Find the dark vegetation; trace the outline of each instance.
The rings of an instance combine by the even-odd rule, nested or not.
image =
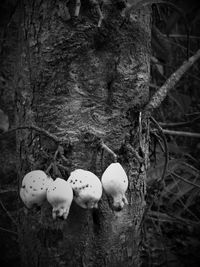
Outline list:
[[[184,76],[170,92],[160,108],[155,111],[154,116],[164,129],[172,130],[176,133],[166,135],[170,159],[164,183],[158,195],[154,200],[144,219],[143,226],[143,266],[199,266],[200,260],[200,175],[199,171],[200,167],[200,139],[192,136],[177,135],[178,131],[193,133],[200,133],[200,105],[199,101],[200,95],[200,63],[197,62]],[[152,41],[152,63],[150,89],[152,95],[182,63],[187,57],[187,36],[183,18],[170,7],[163,5],[153,5],[152,12],[153,16]],[[19,223],[17,217],[19,204],[17,178],[17,158],[15,152],[16,145],[14,133],[0,139],[0,217],[0,249],[1,253],[0,260],[1,266],[20,266],[17,228],[15,224]],[[1,125],[6,118],[2,116],[8,115],[10,127],[14,126],[15,98],[15,82],[14,78],[16,57],[15,48],[19,39],[17,22],[18,12],[16,5],[18,1],[0,1],[0,109],[4,111],[4,115],[0,115]],[[185,12],[189,23],[190,33],[190,39],[189,56],[193,55],[200,47],[200,5],[198,1],[173,1]],[[165,154],[163,150],[163,142],[158,138],[156,130],[151,133],[150,148],[150,164],[147,183],[149,188],[162,174],[165,161]],[[154,194],[149,189],[148,194]]]
[[[199,266],[200,260],[200,256],[198,252],[200,247],[200,211],[199,207],[200,201],[200,175],[199,171],[200,163],[199,159],[200,149],[200,143],[199,138],[188,137],[175,135],[166,135],[170,158],[167,173],[164,184],[159,196],[154,202],[153,206],[146,216],[144,226],[144,266]],[[164,102],[154,114],[162,127],[169,130],[200,133],[199,76],[199,69],[200,65],[196,63],[170,92]],[[187,38],[183,21],[179,16],[168,9],[156,6],[153,10],[155,24],[162,33],[162,40],[165,45],[165,57],[160,58],[162,63],[158,64],[152,62],[152,72],[150,89],[152,93],[156,91],[187,57]],[[200,28],[199,5],[198,1],[177,1],[178,6],[185,10],[190,28],[190,56],[200,47]],[[162,146],[158,144],[154,145],[154,138],[152,135],[151,144],[151,165],[149,172],[147,184],[150,185],[153,181],[161,176],[164,163],[164,156],[162,150]],[[156,59],[160,56],[155,54]]]

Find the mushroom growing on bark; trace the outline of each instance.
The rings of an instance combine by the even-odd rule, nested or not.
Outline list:
[[[47,200],[51,205],[53,207],[52,211],[52,215],[53,219],[56,219],[58,217],[62,217],[66,220],[67,219],[70,208],[73,198],[73,192],[71,187],[68,182],[63,179],[59,178],[56,178],[56,180],[52,182],[48,188],[47,193]]]
[[[124,204],[128,204],[127,197],[126,199],[125,193],[128,187],[128,178],[123,168],[120,163],[111,163],[104,172],[101,179],[102,185],[104,190],[107,195],[112,197],[113,201],[113,207],[116,211],[120,211],[124,206]]]
[[[34,205],[41,206],[46,199],[46,192],[49,185],[53,182],[52,178],[46,175],[46,173],[41,170],[35,170],[30,172],[25,175],[22,181],[22,185],[20,189],[20,196],[27,208],[32,208],[33,206]]]
[[[100,199],[102,195],[102,185],[98,177],[94,174],[92,172],[80,169],[76,169],[78,170],[73,171],[70,176],[68,181],[72,188],[74,192],[74,199],[77,204],[83,208],[98,208],[98,202]]]

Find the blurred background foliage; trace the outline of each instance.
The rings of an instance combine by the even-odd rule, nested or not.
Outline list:
[[[195,138],[191,136],[166,135],[169,153],[169,159],[168,170],[164,181],[164,185],[158,196],[155,200],[144,221],[143,260],[143,266],[199,266],[200,262],[200,174],[200,138]],[[153,24],[152,33],[156,31],[156,37],[160,40],[154,46],[154,34],[152,34],[152,54],[151,77],[150,91],[152,95],[182,63],[187,57],[187,51],[188,47],[187,35],[183,17],[170,7],[163,5],[153,5]],[[154,112],[154,116],[164,129],[194,133],[200,133],[200,64],[198,61],[184,76],[170,92],[160,107]],[[200,2],[192,0],[190,1],[171,1],[184,11],[189,25],[189,56],[193,55],[200,47]],[[163,168],[165,160],[165,156],[160,145],[151,138],[151,152],[150,156],[151,163],[148,173],[148,177],[147,184],[149,188],[154,181],[159,180],[162,175]]]
[[[143,266],[199,266],[200,260],[200,208],[200,138],[195,138],[191,136],[166,135],[170,160],[163,187],[145,216],[143,226],[142,254]],[[183,17],[174,9],[168,5],[158,4],[152,4],[152,48],[150,94],[152,95],[166,80],[187,58],[187,50],[191,57],[200,47],[200,1],[190,0],[185,1],[177,0],[172,2],[184,12],[188,22],[190,35],[189,40],[189,51],[187,33]],[[1,266],[19,266],[19,251],[16,221],[18,210],[17,159],[15,154],[16,146],[15,138],[12,134],[4,139],[0,139],[0,214],[1,218],[0,229],[0,247],[1,253],[0,260]],[[18,33],[18,0],[1,0],[0,5],[0,124],[0,133],[14,126],[15,108],[15,73],[16,51],[19,38]],[[196,133],[200,133],[200,63],[197,62],[184,76],[170,92],[165,100],[153,115],[164,129]],[[165,154],[160,143],[156,142],[151,134],[150,147],[150,167],[148,171],[147,188],[147,197],[153,193],[149,189],[162,175],[165,162]]]

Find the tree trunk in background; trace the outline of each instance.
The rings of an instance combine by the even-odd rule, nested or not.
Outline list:
[[[120,10],[113,4],[104,4],[102,9],[105,17],[101,27],[97,28],[98,16],[95,10],[88,1],[83,1],[78,19],[68,19],[64,1],[34,0],[25,2],[20,5],[21,19],[21,28],[17,78],[16,98],[17,124],[20,126],[33,124],[45,129],[59,137],[66,137],[70,139],[71,145],[65,147],[64,153],[67,160],[64,164],[68,171],[60,170],[55,170],[51,173],[54,179],[60,174],[66,180],[72,170],[79,168],[92,171],[100,178],[105,168],[114,160],[107,152],[101,153],[93,141],[94,136],[102,139],[104,143],[119,155],[119,161],[125,169],[129,178],[129,185],[127,196],[129,203],[121,212],[115,212],[110,208],[105,193],[99,204],[99,210],[85,210],[73,203],[67,220],[53,222],[51,215],[51,207],[47,202],[40,212],[33,210],[27,212],[25,208],[20,208],[19,219],[19,227],[20,245],[23,267],[28,266],[77,266],[139,266],[140,260],[141,222],[145,205],[145,182],[148,153],[148,129],[146,120],[142,122],[143,129],[141,139],[138,124],[139,112],[147,102],[149,97],[148,87],[150,64],[150,14],[148,9],[141,10],[136,21],[122,25],[123,19],[120,14]],[[17,139],[20,158],[19,171],[20,183],[25,173],[35,169],[46,169],[50,163],[50,159],[44,155],[53,155],[57,148],[53,141],[34,131],[24,130],[18,132]],[[144,161],[139,163],[129,149],[129,144],[143,157]],[[70,14],[74,14],[74,1],[68,5]]]

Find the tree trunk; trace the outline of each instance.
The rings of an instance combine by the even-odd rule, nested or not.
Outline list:
[[[148,126],[146,121],[142,120],[142,133],[140,128],[139,113],[147,102],[149,96],[148,87],[150,64],[150,10],[145,8],[138,13],[138,18],[125,24],[118,5],[105,3],[102,7],[104,19],[100,28],[97,27],[98,21],[98,15],[94,6],[88,1],[82,1],[79,18],[69,18],[67,12],[74,14],[75,5],[73,0],[66,7],[66,1],[34,0],[25,2],[20,5],[20,9],[22,20],[20,25],[21,29],[17,79],[16,98],[17,122],[19,126],[34,124],[54,134],[60,138],[68,138],[70,143],[64,145],[64,154],[68,161],[61,162],[66,168],[54,169],[50,172],[53,178],[60,176],[67,180],[70,172],[77,168],[88,170],[94,173],[100,178],[106,167],[113,161],[112,156],[106,150],[103,154],[94,140],[101,140],[118,155],[118,159],[128,174],[129,182],[127,197],[129,204],[120,212],[113,211],[105,194],[99,204],[99,210],[85,210],[73,203],[66,221],[58,220],[54,222],[51,216],[51,206],[46,202],[41,211],[20,209],[19,218],[19,231],[22,260],[22,266],[77,266],[140,266],[140,259],[141,223],[145,205],[145,181],[148,158]],[[49,138],[33,130],[19,130],[17,136],[20,159],[19,170],[19,184],[25,173],[35,169],[45,170],[51,162],[58,145]],[[134,151],[138,152],[140,160],[135,156]]]

